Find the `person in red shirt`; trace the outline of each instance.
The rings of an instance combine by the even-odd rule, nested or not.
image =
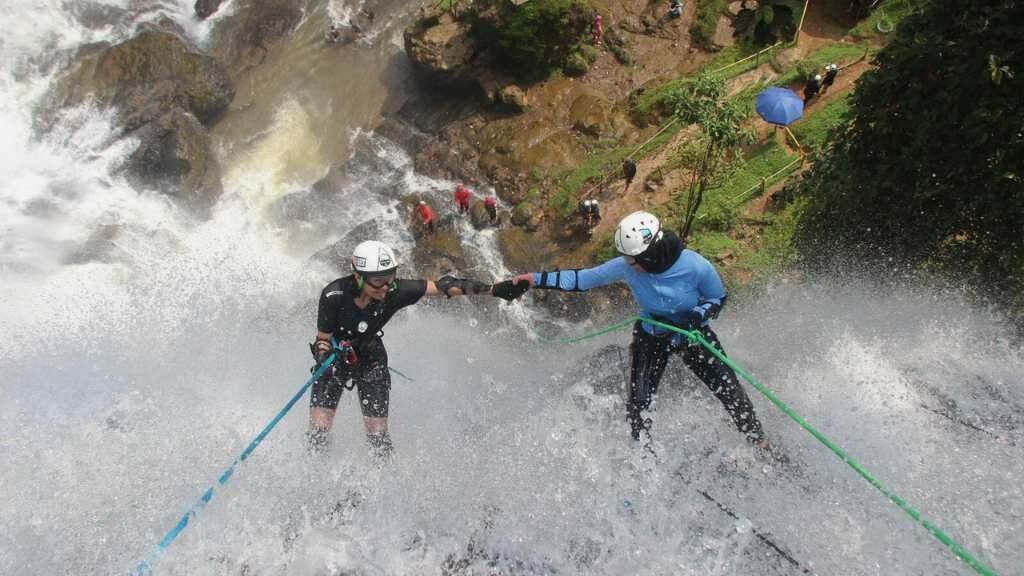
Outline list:
[[[459,214],[469,213],[470,207],[471,191],[462,184],[458,184],[455,190],[454,196]]]
[[[602,18],[600,14],[595,16],[593,24],[593,42],[595,46],[601,46],[602,42]]]
[[[414,211],[421,217],[423,225],[426,227],[429,232],[434,232],[434,214],[431,208],[426,202],[421,200]]]
[[[497,213],[496,208],[497,202],[495,196],[487,196],[484,201],[484,205],[489,217],[492,224],[496,223],[497,217]]]

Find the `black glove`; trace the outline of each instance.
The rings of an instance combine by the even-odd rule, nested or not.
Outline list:
[[[699,312],[695,310],[690,310],[680,324],[679,322],[679,327],[685,330],[690,331],[699,330],[704,321],[703,315]]]
[[[491,288],[491,294],[495,297],[503,299],[510,302],[520,297],[528,291],[530,287],[529,282],[525,280],[521,280],[514,284],[512,280],[507,280],[494,284]]]
[[[436,287],[445,294],[447,298],[451,298],[450,289],[457,288],[461,291],[463,295],[476,294],[487,292],[490,286],[479,281],[456,278],[447,274],[435,282]]]
[[[315,365],[310,369],[311,373],[319,369],[330,356],[334,352],[332,344],[328,341],[324,340],[317,340],[316,342],[309,345],[310,349],[315,361]]]

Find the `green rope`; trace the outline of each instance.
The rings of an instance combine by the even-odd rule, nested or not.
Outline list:
[[[690,331],[645,317],[633,316],[627,319],[595,332],[569,339],[546,340],[551,343],[572,344],[596,337],[621,328],[638,320],[653,325],[684,335],[691,341],[698,343],[709,351],[753,386],[778,408],[824,445],[862,477],[923,527],[978,573],[984,576],[995,576],[994,572],[974,557],[970,553],[934,524],[922,517],[920,513],[876,478],[842,449],[813,427],[781,400],[770,390],[759,382],[745,370],[733,362],[723,353],[708,342],[699,331]]]

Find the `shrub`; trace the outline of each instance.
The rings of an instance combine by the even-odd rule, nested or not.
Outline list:
[[[470,15],[474,37],[481,46],[493,49],[501,62],[515,71],[540,76],[553,68],[561,68],[576,51],[576,47],[590,32],[595,12],[586,0],[532,0],[518,6],[506,0],[479,0],[473,4],[474,13]]]

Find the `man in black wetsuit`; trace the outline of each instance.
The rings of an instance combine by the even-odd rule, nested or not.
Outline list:
[[[330,368],[314,383],[311,395],[308,440],[311,448],[321,450],[326,448],[336,409],[344,389],[356,388],[371,449],[375,456],[386,460],[392,452],[392,444],[388,432],[388,408],[391,383],[386,350],[382,341],[382,328],[399,309],[416,303],[424,296],[452,296],[487,293],[510,301],[522,295],[528,287],[505,281],[494,285],[446,276],[437,281],[400,279],[396,277],[398,262],[390,247],[381,242],[371,240],[359,244],[354,251],[352,259],[353,274],[334,280],[323,289],[319,300],[316,341],[310,347],[318,368],[334,353],[335,359]]]

